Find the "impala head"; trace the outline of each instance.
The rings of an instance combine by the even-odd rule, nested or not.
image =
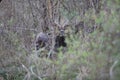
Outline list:
[[[62,20],[59,22],[55,21],[54,25],[55,23],[55,30],[56,28],[58,29],[54,31],[57,31],[57,35],[55,32],[56,37],[55,38],[55,50],[56,50],[61,47],[67,47],[67,43],[65,41],[65,30],[68,25],[68,20],[64,20],[66,19]]]
[[[55,21],[55,23],[54,23],[56,28],[59,30],[57,30],[58,32],[59,37],[60,36],[64,36],[66,27],[68,26],[68,20],[63,19],[61,20],[60,21],[60,22]]]

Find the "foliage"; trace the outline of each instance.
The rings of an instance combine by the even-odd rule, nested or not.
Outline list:
[[[31,25],[32,23],[31,22],[39,22],[38,15],[36,17],[35,14],[36,10],[39,10],[33,5],[30,6],[34,8],[35,8],[31,14],[34,18],[30,20],[29,19],[27,15],[28,14],[26,10],[32,11],[32,9],[28,10],[28,4],[27,6],[24,10],[20,10],[22,14],[25,11],[24,16],[21,14],[22,17],[19,16],[20,19],[18,19],[13,16],[9,19],[6,22],[6,15],[3,20],[3,18],[1,18],[0,25],[0,44],[1,42],[0,49],[0,78],[2,77],[6,80],[60,80],[119,80],[120,78],[120,48],[120,15],[120,1],[118,0],[113,1],[111,0],[106,1],[102,0],[102,8],[99,13],[96,13],[95,9],[98,9],[93,7],[88,9],[86,5],[82,6],[84,4],[78,5],[79,1],[76,0],[76,3],[71,1],[65,0],[63,1],[65,2],[59,2],[61,3],[60,8],[60,15],[69,19],[71,22],[69,29],[66,35],[67,49],[65,47],[65,52],[63,47],[59,48],[59,52],[54,52],[50,54],[52,54],[52,58],[45,57],[50,53],[50,52],[44,49],[44,48],[38,51],[35,51],[33,47],[34,47],[34,39],[35,35],[34,31],[36,31],[35,29],[31,29]],[[89,32],[86,31],[86,29],[81,30],[81,28],[77,34],[74,33],[75,26],[78,21],[84,21],[87,29],[93,29],[94,24],[95,25],[97,26],[93,31]],[[33,24],[38,25],[44,24],[44,26],[48,26],[49,22],[49,19],[48,21],[44,20],[40,20],[40,23],[33,23]],[[29,21],[28,23],[29,27],[25,27],[23,26],[20,30],[20,27],[13,26],[16,25],[20,25],[18,24],[26,25],[28,20]],[[39,28],[35,26],[33,27],[37,28],[41,31],[41,27]],[[83,2],[83,3],[88,5],[87,1]],[[43,56],[39,58],[38,54]],[[45,7],[43,8],[40,9],[49,9]],[[74,4],[72,7],[69,5]],[[46,14],[47,18],[44,19],[46,19],[49,17]],[[46,2],[40,2],[43,3],[48,3]],[[6,29],[6,26],[10,26],[8,27]],[[29,30],[25,29],[29,28]],[[29,3],[30,4],[31,0]]]

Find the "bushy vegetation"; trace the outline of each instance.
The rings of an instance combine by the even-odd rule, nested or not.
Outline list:
[[[26,47],[24,44],[24,39],[21,38],[23,34],[17,34],[20,32],[14,32],[4,31],[0,30],[1,35],[2,34],[4,33],[5,34],[0,36],[1,43],[0,48],[0,63],[1,61],[0,70],[0,78],[4,78],[6,80],[119,80],[120,78],[120,49],[120,1],[118,0],[113,1],[109,0],[105,6],[106,10],[102,5],[103,9],[101,9],[99,14],[96,14],[93,9],[89,9],[82,18],[80,16],[76,16],[81,20],[81,18],[89,26],[91,26],[90,21],[92,19],[94,20],[96,25],[101,27],[97,27],[93,32],[89,33],[85,32],[81,30],[76,34],[74,32],[74,26],[70,27],[70,28],[67,35],[66,33],[67,50],[63,53],[61,48],[58,50],[61,52],[52,53],[53,55],[53,59],[47,58],[43,56],[44,57],[39,57],[38,54],[49,54],[49,51],[44,50],[44,48],[38,51],[35,51],[33,47],[29,50],[24,47]],[[28,31],[30,39],[36,37],[33,35],[35,34]],[[76,11],[74,14],[68,14],[72,16],[65,15],[69,13],[64,13],[63,15],[69,18],[77,13]],[[0,23],[1,27],[3,23]]]

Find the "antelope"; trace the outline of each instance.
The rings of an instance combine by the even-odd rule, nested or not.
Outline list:
[[[59,28],[58,29],[58,33],[55,37],[55,45],[54,46],[56,52],[58,48],[63,47],[67,47],[67,43],[65,41],[65,30],[68,25],[68,20],[64,21],[65,20],[61,20],[61,24],[59,24],[59,23],[55,21],[55,27]]]
[[[46,46],[49,39],[47,34],[46,34],[42,32],[41,32],[37,35],[36,39],[35,44],[36,42],[36,50],[40,50],[38,49],[42,48]]]
[[[51,48],[52,45],[50,44],[53,44],[53,50],[54,52],[58,52],[58,48],[63,47],[67,47],[67,43],[65,41],[65,29],[67,26],[66,22],[67,23],[67,21],[63,23],[61,24],[63,25],[61,25],[56,22],[55,21],[53,27],[54,25],[54,33],[57,28],[59,30],[55,33],[53,34],[55,35],[54,38],[50,38],[52,37],[46,33],[41,32],[37,35],[35,43],[36,44],[35,48],[36,46],[36,50],[38,50],[45,47],[45,49],[48,49],[46,50],[50,52],[50,56],[48,53],[47,56],[49,56],[51,57],[52,46]],[[52,42],[53,39],[54,45]],[[49,49],[46,48],[49,47]]]

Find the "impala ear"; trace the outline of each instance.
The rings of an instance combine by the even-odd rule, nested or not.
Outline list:
[[[54,27],[59,26],[55,23],[53,23],[53,25]]]
[[[65,29],[71,26],[68,24],[64,26]]]

